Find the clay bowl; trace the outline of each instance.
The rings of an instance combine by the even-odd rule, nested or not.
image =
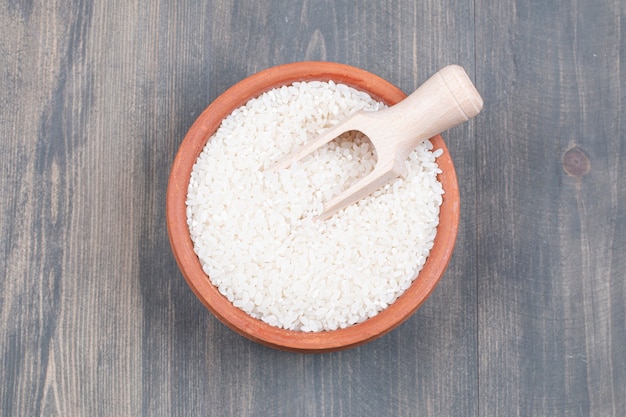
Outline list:
[[[186,281],[200,301],[221,321],[236,332],[258,343],[277,349],[302,352],[322,352],[346,349],[367,343],[389,332],[398,326],[420,307],[433,291],[444,272],[451,257],[456,238],[459,219],[459,193],[455,170],[449,153],[441,136],[431,138],[435,148],[442,148],[444,153],[437,160],[442,172],[438,178],[442,184],[445,192],[440,210],[440,222],[434,244],[426,263],[410,287],[394,303],[374,317],[363,322],[344,329],[311,333],[286,330],[271,326],[250,316],[230,303],[211,283],[194,252],[187,225],[185,200],[192,167],[207,141],[216,130],[224,117],[253,98],[271,89],[298,81],[329,80],[346,84],[368,93],[373,97],[391,106],[407,95],[385,80],[364,70],[341,64],[325,62],[300,62],[273,67],[255,74],[234,85],[215,100],[198,118],[188,131],[173,162],[167,191],[166,214],[169,237],[174,256]]]

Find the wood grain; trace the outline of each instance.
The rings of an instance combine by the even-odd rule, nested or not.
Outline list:
[[[477,124],[479,175],[478,197],[484,214],[478,220],[479,279],[479,307],[480,402],[483,415],[618,416],[626,413],[626,346],[624,342],[626,313],[624,283],[626,236],[624,229],[626,187],[621,179],[626,175],[623,117],[624,60],[620,19],[625,9],[616,2],[556,2],[545,4],[516,3],[512,9],[495,2],[477,2],[477,45],[478,85],[491,100]]]
[[[481,0],[477,1],[235,0],[133,1],[42,0],[0,1],[0,291],[0,416],[178,416],[201,415],[230,416],[625,416],[626,412],[626,190],[625,137],[626,4],[621,0],[530,2]],[[242,78],[269,66],[308,59],[344,62],[373,72],[410,92],[442,66],[456,62],[466,68],[486,102],[478,119],[443,135],[455,161],[461,194],[461,222],[455,255],[435,293],[410,320],[382,339],[353,350],[323,355],[300,355],[276,351],[251,343],[223,326],[197,301],[181,277],[170,251],[165,226],[165,194],[170,164],[186,130],[212,99]]]

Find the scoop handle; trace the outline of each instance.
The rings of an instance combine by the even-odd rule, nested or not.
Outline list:
[[[438,71],[409,96],[397,104],[383,111],[393,121],[396,134],[396,149],[402,153],[407,154],[416,147],[419,142],[434,136],[471,119],[479,113],[483,106],[483,100],[464,69],[457,65],[449,65]]]

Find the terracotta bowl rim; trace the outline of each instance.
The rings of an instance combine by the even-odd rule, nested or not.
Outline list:
[[[443,154],[436,160],[442,172],[438,177],[444,188],[445,192],[440,210],[439,224],[434,244],[424,266],[409,288],[394,303],[374,317],[348,328],[331,331],[313,332],[291,331],[275,327],[253,318],[243,311],[233,306],[215,287],[204,272],[194,251],[187,224],[185,200],[191,171],[197,157],[210,137],[220,125],[222,119],[249,100],[273,88],[299,81],[331,80],[349,85],[391,105],[407,96],[399,88],[380,77],[362,69],[341,63],[304,61],[271,67],[248,77],[229,88],[208,106],[195,121],[186,134],[172,163],[166,198],[166,218],[169,240],[176,261],[186,281],[199,300],[221,321],[240,335],[263,345],[282,350],[313,353],[340,350],[358,346],[371,341],[393,330],[414,313],[430,295],[443,275],[452,255],[456,240],[459,220],[460,202],[456,173],[448,150],[441,135],[431,138],[435,149],[442,148]]]

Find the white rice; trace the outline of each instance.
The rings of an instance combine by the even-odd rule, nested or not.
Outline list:
[[[370,143],[356,132],[351,132],[284,170],[267,171],[275,161],[357,110],[378,110],[385,107],[366,94],[341,84],[312,81],[299,83],[272,90],[249,102],[226,117],[201,154],[193,168],[186,201],[188,223],[195,250],[209,279],[230,302],[250,315],[273,326],[300,331],[322,331],[348,327],[372,317],[395,301],[411,284],[427,258],[435,237],[443,191],[435,176],[440,172],[436,162],[441,150],[432,151],[432,144],[427,140],[411,153],[406,163],[407,175],[323,222],[312,219],[323,210],[324,203],[372,170],[377,159]]]

